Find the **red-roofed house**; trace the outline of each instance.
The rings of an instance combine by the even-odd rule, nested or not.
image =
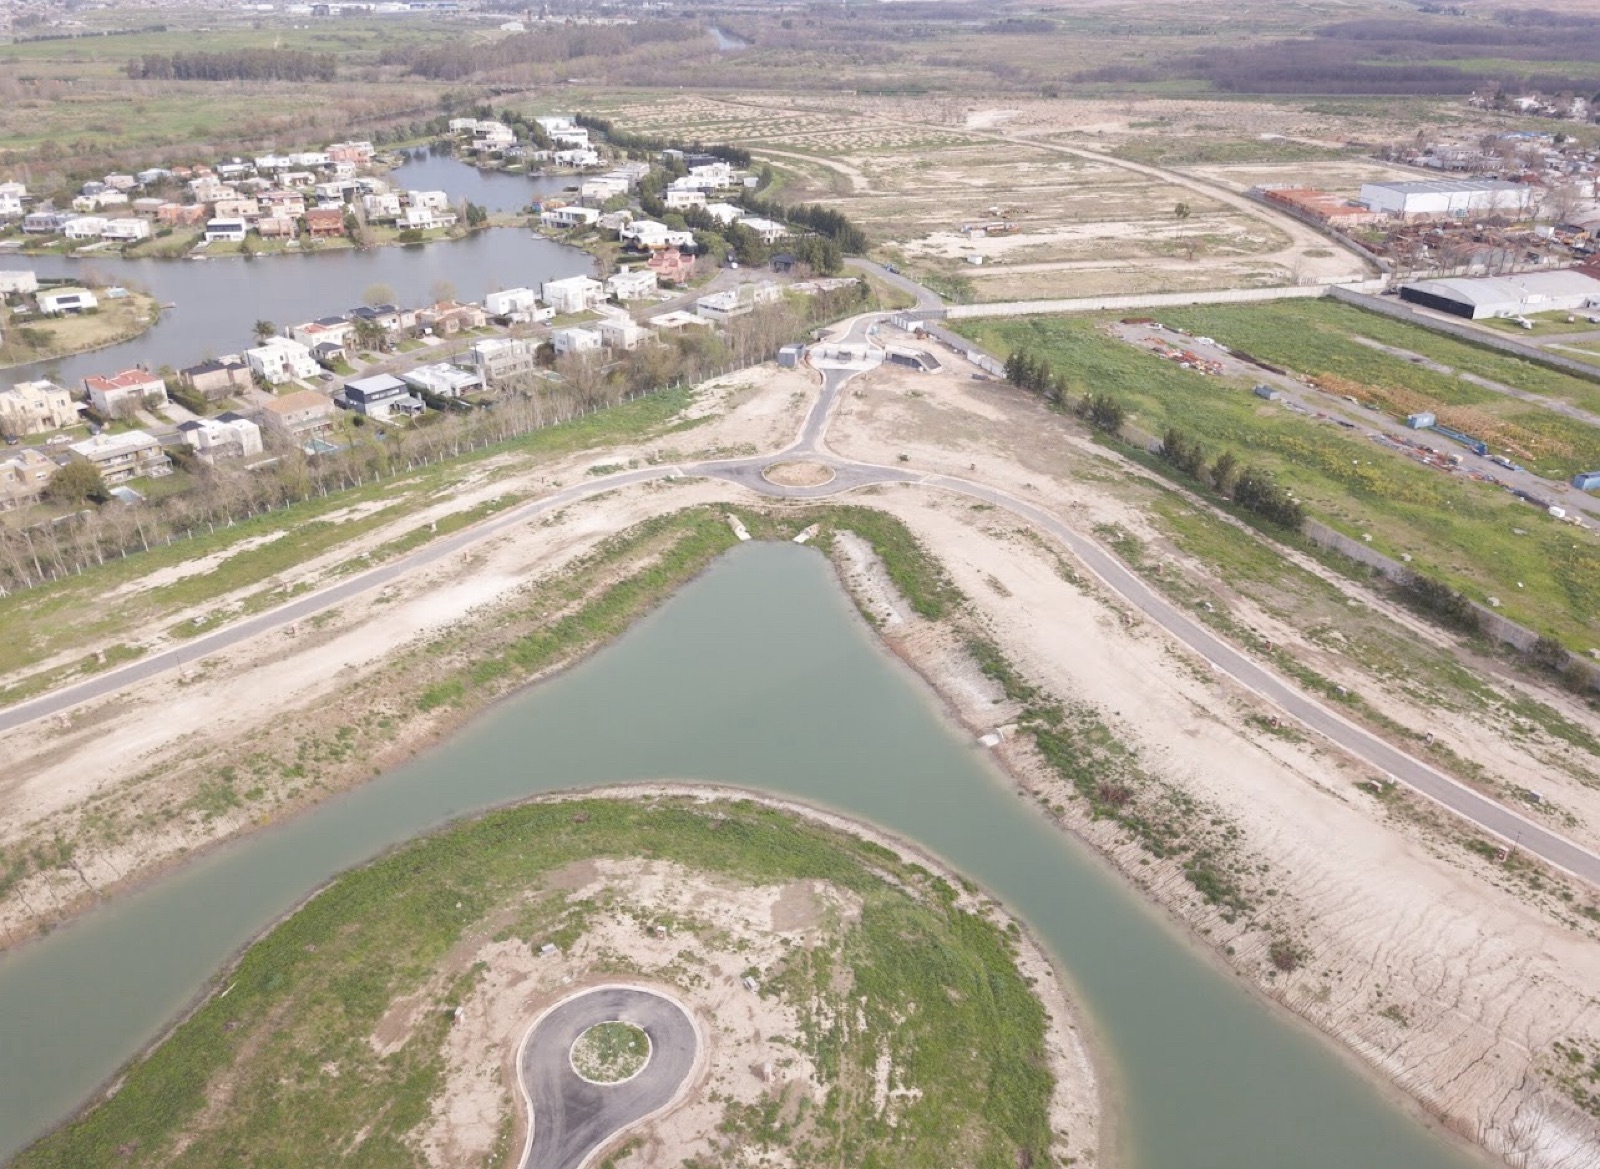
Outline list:
[[[165,383],[162,379],[140,369],[130,369],[108,377],[91,376],[84,379],[83,384],[92,407],[103,417],[115,418],[147,406],[159,406],[167,403],[168,399]]]
[[[697,257],[681,252],[674,247],[651,254],[647,262],[648,269],[656,274],[658,282],[664,284],[685,284],[691,278]]]

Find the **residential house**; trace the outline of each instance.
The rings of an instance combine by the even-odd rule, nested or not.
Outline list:
[[[541,226],[555,230],[568,230],[593,225],[599,217],[599,211],[593,208],[570,205],[542,210],[540,216]]]
[[[393,375],[379,374],[346,382],[335,401],[346,408],[380,421],[387,420],[396,414],[409,416],[421,413],[425,408],[421,400],[412,395],[406,383]]]
[[[447,212],[451,210],[451,203],[449,193],[441,190],[418,191],[413,190],[406,192],[406,199],[407,206],[426,209],[438,212]]]
[[[575,130],[579,128],[574,116],[570,114],[553,114],[537,116],[533,119],[544,131],[548,135],[553,136],[557,132],[563,132]]]
[[[11,219],[23,216],[23,195],[9,190],[0,189],[0,219]]]
[[[243,355],[252,372],[270,385],[315,377],[322,372],[306,346],[287,337],[273,337],[260,347],[247,350]]]
[[[305,215],[306,230],[313,239],[337,237],[345,234],[344,210],[337,208],[325,209],[320,208],[308,210]]]
[[[492,317],[508,317],[513,315],[530,313],[537,306],[537,293],[530,288],[520,287],[488,293],[485,297],[483,304],[486,312]]]
[[[136,177],[138,185],[142,187],[150,186],[172,178],[174,175],[172,171],[161,167],[156,167],[143,170],[137,173]]]
[[[743,284],[735,288],[700,298],[696,302],[696,313],[719,324],[725,324],[735,318],[749,314],[759,305],[773,303],[781,299],[782,291],[778,286],[770,283],[757,284]]]
[[[72,425],[79,419],[69,390],[46,380],[19,382],[8,389],[0,390],[0,431],[16,437],[56,430]]]
[[[607,278],[605,284],[607,293],[616,300],[624,302],[647,298],[657,291],[657,273],[649,268],[645,267],[636,269],[620,271]]]
[[[744,209],[736,205],[724,202],[708,203],[704,208],[706,214],[722,225],[727,225],[733,223],[745,214]]]
[[[374,306],[361,306],[351,310],[346,315],[352,323],[363,320],[372,322],[390,333],[411,329],[417,325],[417,315],[415,311],[401,308],[393,304],[381,304]]]
[[[131,208],[134,214],[150,218],[154,218],[158,213],[165,200],[158,197],[141,197],[132,201]]]
[[[604,346],[611,349],[634,350],[649,337],[648,331],[639,325],[630,317],[619,311],[616,315],[607,317],[601,320],[596,327]]]
[[[515,133],[509,127],[498,121],[486,120],[476,122],[471,132],[471,145],[474,150],[480,152],[502,152],[516,143]]]
[[[395,192],[368,194],[362,196],[362,206],[368,220],[375,223],[392,222],[399,219],[402,213],[402,202],[400,194]]]
[[[205,242],[244,242],[248,229],[247,223],[241,219],[232,219],[214,218],[207,221],[204,234]]]
[[[314,197],[327,203],[345,203],[350,201],[359,188],[354,179],[317,182],[312,189]]]
[[[80,195],[72,200],[72,208],[81,213],[90,213],[114,207],[126,207],[129,203],[128,195],[115,191],[103,191],[93,195]]]
[[[177,428],[185,443],[195,450],[198,457],[204,462],[213,463],[220,458],[243,458],[263,453],[261,430],[256,423],[231,411],[216,418],[202,418],[184,422]]]
[[[788,234],[788,228],[781,223],[769,219],[758,217],[745,217],[738,220],[739,224],[757,235],[765,244],[770,245],[774,244]]]
[[[648,324],[659,332],[670,332],[692,327],[714,328],[713,322],[696,314],[680,310],[676,310],[648,318]]]
[[[203,224],[209,217],[209,211],[206,205],[201,203],[185,204],[166,202],[161,205],[156,214],[157,221],[161,224],[175,226],[197,226]]]
[[[262,212],[259,200],[252,198],[215,199],[213,206],[213,217],[220,219],[236,219],[250,221],[260,218]]]
[[[696,207],[704,208],[707,204],[707,197],[704,191],[696,190],[673,189],[665,192],[664,203],[669,210],[683,210]]]
[[[537,355],[542,343],[533,339],[501,338],[485,338],[474,343],[460,361],[474,369],[485,384],[493,386],[511,378],[532,373],[537,365]]]
[[[605,300],[605,286],[598,281],[586,276],[576,276],[558,280],[544,282],[541,287],[541,299],[559,314],[577,313],[595,308]]]
[[[400,224],[403,229],[412,230],[427,230],[447,228],[456,224],[458,217],[452,212],[441,212],[428,207],[409,206],[404,209]]]
[[[119,174],[105,175],[104,182],[107,187],[122,192],[129,192],[139,185],[138,181],[132,174]]]
[[[300,343],[309,349],[321,343],[330,342],[343,346],[347,344],[354,332],[354,323],[342,317],[331,316],[318,319],[314,321],[291,326],[288,331],[289,338]]]
[[[70,286],[53,288],[36,294],[36,305],[42,314],[51,315],[76,314],[98,308],[98,299],[93,292],[83,288]]]
[[[321,366],[332,371],[341,363],[346,362],[350,354],[350,349],[348,345],[342,342],[334,341],[322,341],[310,347],[313,359]]]
[[[93,216],[79,216],[71,219],[62,226],[61,233],[68,239],[76,240],[97,239],[101,237],[108,221],[105,217]]]
[[[584,328],[573,327],[556,330],[552,335],[552,343],[558,357],[570,353],[578,353],[602,350],[604,343],[601,334],[597,331]]]
[[[67,224],[77,217],[73,213],[59,211],[49,208],[45,208],[26,215],[23,221],[23,231],[27,234],[52,235],[61,233]]]
[[[39,287],[36,273],[31,270],[2,269],[0,273],[0,297],[12,295],[28,295],[36,293]]]
[[[325,151],[330,164],[345,163],[362,166],[370,162],[375,151],[371,141],[354,140],[353,141],[330,144]]]
[[[179,379],[209,400],[219,400],[230,396],[236,392],[252,388],[251,367],[238,355],[226,355],[217,359],[207,360],[179,371]]]
[[[38,502],[43,496],[57,468],[56,463],[38,451],[24,449],[0,460],[0,511],[11,510]]]
[[[400,374],[401,379],[413,389],[446,398],[458,398],[474,390],[483,389],[484,379],[477,373],[451,364],[437,363],[415,367]]]
[[[640,250],[660,250],[671,247],[682,249],[695,246],[693,231],[671,229],[657,221],[644,219],[635,221],[620,229],[619,237],[625,244]]]
[[[332,429],[335,423],[333,402],[325,395],[309,390],[303,390],[275,397],[264,405],[262,418],[267,427],[292,438],[303,439],[317,436]]]
[[[678,286],[686,284],[692,276],[696,262],[696,257],[677,248],[669,248],[653,253],[647,261],[646,267],[656,275],[659,284]]]
[[[139,409],[167,404],[168,398],[166,387],[162,379],[142,369],[134,368],[109,376],[91,376],[82,380],[91,407],[104,418],[128,417]]]
[[[270,190],[263,193],[259,201],[263,215],[287,216],[297,218],[304,215],[306,210],[306,202],[302,192],[289,190]]]
[[[151,237],[151,225],[148,219],[133,217],[108,220],[100,236],[107,241],[132,242]]]
[[[136,430],[115,434],[103,433],[68,446],[67,451],[74,457],[91,463],[99,470],[103,481],[108,485],[114,485],[138,477],[162,477],[172,473],[172,466],[158,439],[145,432]]]
[[[263,239],[295,239],[298,234],[298,220],[288,215],[271,215],[260,218],[256,224],[256,230]]]
[[[481,308],[474,304],[463,304],[453,301],[443,301],[417,313],[417,324],[439,336],[452,336],[459,332],[483,327],[487,322],[487,316]]]
[[[587,179],[581,185],[579,190],[580,198],[595,203],[603,203],[612,198],[622,195],[626,195],[630,187],[629,179],[621,176],[606,175]]]
[[[597,152],[591,149],[583,148],[555,150],[552,154],[552,160],[556,165],[577,168],[591,167],[599,165],[600,158]]]

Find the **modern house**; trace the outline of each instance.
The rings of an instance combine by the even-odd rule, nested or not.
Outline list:
[[[26,215],[23,221],[23,232],[27,234],[51,235],[61,233],[67,223],[77,217],[72,213],[45,208]]]
[[[750,314],[760,305],[774,303],[781,299],[782,291],[778,286],[770,283],[757,284],[743,284],[735,288],[700,298],[696,302],[696,311],[700,316],[723,325],[738,317]]]
[[[604,346],[603,338],[598,331],[582,328],[573,327],[557,330],[552,334],[552,341],[556,354],[560,356],[571,353],[578,353],[602,350]]]
[[[537,353],[542,344],[534,339],[486,338],[476,342],[461,359],[463,364],[471,366],[486,384],[493,385],[513,377],[529,374],[537,368]]]
[[[252,384],[250,369],[247,363],[238,355],[226,355],[220,358],[206,361],[179,371],[179,376],[182,381],[211,401],[228,397],[237,391],[249,389]]]
[[[204,237],[206,242],[243,242],[247,236],[248,224],[242,219],[212,218],[206,222]]]
[[[415,311],[401,308],[393,304],[380,304],[375,306],[362,306],[348,311],[347,318],[353,323],[360,321],[370,321],[388,332],[393,332],[414,328],[417,323],[417,315]]]
[[[597,209],[575,205],[569,205],[540,211],[540,221],[542,226],[554,230],[566,230],[593,225],[599,218],[600,213]]]
[[[164,380],[138,368],[123,371],[110,377],[92,376],[83,379],[83,385],[92,408],[104,418],[116,418],[130,415],[137,410],[166,404],[168,397]]]
[[[784,224],[768,219],[760,217],[746,217],[738,220],[739,224],[754,233],[766,244],[770,246],[788,234],[788,229]]]
[[[634,350],[649,337],[649,332],[620,311],[616,315],[602,319],[596,327],[604,346],[611,349]]]
[[[0,511],[9,510],[39,502],[57,469],[56,463],[38,451],[24,449],[0,460]]]
[[[316,391],[305,390],[282,395],[267,402],[263,408],[262,419],[267,426],[293,438],[304,439],[324,433],[333,428],[335,409],[330,399]]]
[[[260,347],[246,350],[243,356],[251,371],[271,385],[314,377],[323,372],[306,346],[287,337],[273,337]]]
[[[173,473],[170,460],[155,437],[147,433],[135,430],[117,434],[102,433],[80,442],[70,444],[67,449],[72,456],[95,465],[106,485],[114,485],[138,477],[161,477]]]
[[[331,343],[343,347],[348,344],[354,331],[354,323],[342,317],[330,317],[291,326],[288,332],[289,338],[311,349],[322,343]]]
[[[399,375],[406,384],[413,389],[446,398],[457,398],[484,387],[483,378],[475,372],[450,364],[438,363],[416,367]]]
[[[452,336],[462,331],[482,328],[487,322],[487,314],[476,304],[465,304],[454,301],[442,301],[417,313],[417,324],[439,336]]]
[[[147,218],[133,217],[108,219],[101,233],[101,239],[118,242],[133,242],[151,237],[151,222]]]
[[[183,423],[177,428],[186,444],[193,448],[202,461],[213,463],[220,458],[242,458],[262,453],[263,448],[261,432],[257,424],[235,413],[227,413],[215,418],[202,418]]]
[[[60,229],[61,234],[68,239],[76,240],[97,239],[101,237],[108,221],[106,217],[94,216],[77,216],[67,221]]]
[[[745,214],[744,209],[736,205],[724,202],[708,203],[704,208],[706,214],[719,223],[725,225],[731,224]]]
[[[559,314],[577,313],[595,308],[605,300],[605,286],[598,281],[586,276],[576,276],[558,280],[544,282],[541,287],[541,299]]]
[[[683,210],[697,207],[704,208],[707,204],[707,197],[704,190],[676,189],[665,192],[664,205],[670,210]]]
[[[483,304],[485,310],[491,317],[508,317],[515,314],[531,312],[537,305],[537,293],[532,289],[521,287],[489,293],[485,296]]]
[[[622,302],[647,298],[657,291],[657,274],[649,267],[617,272],[606,279],[605,284],[607,293],[617,300]]]
[[[423,402],[411,394],[409,386],[400,379],[390,374],[380,374],[349,381],[335,398],[335,402],[358,413],[381,421],[390,419],[396,413],[410,416],[421,413],[425,408]]]
[[[69,390],[46,380],[17,383],[8,389],[0,390],[0,431],[16,437],[60,429],[74,424],[79,418]]]
[[[30,270],[7,270],[0,270],[0,297],[11,295],[27,295],[36,293],[39,287],[36,273]]]
[[[36,297],[36,302],[40,312],[46,315],[58,315],[78,313],[98,308],[98,300],[94,293],[86,289],[78,287],[62,287],[39,292]]]

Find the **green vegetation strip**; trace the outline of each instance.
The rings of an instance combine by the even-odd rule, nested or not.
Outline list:
[[[421,991],[454,945],[511,906],[521,906],[503,937],[537,948],[574,916],[564,894],[544,889],[544,876],[565,864],[599,857],[660,859],[743,883],[824,880],[854,893],[863,904],[860,922],[843,928],[833,945],[798,947],[766,978],[762,990],[802,1007],[802,1032],[793,1039],[811,1055],[830,1090],[818,1102],[775,1094],[748,1106],[728,1104],[722,1126],[731,1165],[746,1145],[782,1150],[796,1166],[885,1165],[933,1169],[955,1163],[990,1169],[1045,1163],[1051,1143],[1048,1109],[1053,1086],[1044,1049],[1046,1017],[1015,964],[1016,935],[956,906],[957,888],[873,843],[752,802],[590,800],[523,805],[448,828],[341,877],[249,949],[217,982],[223,988],[126,1074],[116,1094],[18,1157],[18,1169],[244,1164],[323,1167],[339,1149],[366,1167],[419,1164],[415,1140],[445,1079],[444,1043],[454,1011],[482,972],[471,968],[431,999],[408,1041],[390,1056],[377,1055],[369,1038],[394,999]],[[871,1088],[881,1044],[921,1095],[902,1102],[893,1127],[876,1115]],[[701,1169],[724,1163],[716,1154]]]
[[[1074,399],[1089,390],[1119,399],[1138,428],[1158,436],[1174,426],[1200,445],[1208,459],[1230,450],[1242,461],[1265,468],[1295,493],[1309,515],[1398,559],[1410,555],[1413,569],[1449,585],[1481,603],[1495,596],[1510,619],[1560,638],[1579,653],[1594,643],[1593,614],[1600,611],[1600,548],[1595,541],[1495,488],[1417,464],[1354,433],[1304,417],[1251,396],[1247,384],[1200,375],[1105,333],[1106,317],[1080,316],[958,322],[960,330],[1000,357],[1023,350],[1068,374]],[[1374,367],[1395,363],[1420,387],[1427,371],[1332,333],[1352,321],[1385,342],[1436,358],[1460,370],[1506,376],[1494,354],[1330,302],[1298,302],[1279,305],[1164,311],[1163,323],[1182,324],[1305,373],[1325,367],[1354,380],[1375,378]],[[1152,457],[1144,465],[1192,484],[1191,479]],[[1498,396],[1463,382],[1458,392]],[[1548,412],[1514,402],[1515,408],[1557,418]]]

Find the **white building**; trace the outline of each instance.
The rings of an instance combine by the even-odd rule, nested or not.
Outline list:
[[[629,181],[624,177],[607,175],[591,178],[584,181],[580,188],[580,197],[586,200],[602,203],[617,196],[627,194],[630,187]]]
[[[260,347],[246,350],[243,355],[252,372],[271,385],[315,377],[323,371],[305,345],[285,337],[273,337]]]
[[[61,287],[39,292],[36,296],[36,302],[40,312],[46,315],[60,315],[68,313],[78,313],[98,308],[98,300],[94,293],[86,289],[75,287]]]
[[[620,313],[603,319],[596,326],[604,346],[611,349],[634,350],[649,337],[648,331],[627,316]]]
[[[499,338],[484,338],[474,343],[461,361],[473,369],[486,384],[494,384],[505,379],[531,373],[536,367],[540,342],[533,339]]]
[[[388,192],[362,195],[362,207],[369,222],[390,222],[399,218],[402,211],[402,201],[399,193]]]
[[[417,367],[401,373],[400,378],[411,388],[446,398],[458,398],[471,391],[483,388],[484,380],[478,373],[451,364],[437,363]]]
[[[544,282],[541,287],[541,299],[559,314],[577,313],[592,309],[603,303],[606,297],[604,284],[587,276],[576,276],[570,278]]]
[[[578,148],[555,150],[552,155],[552,161],[557,165],[575,168],[598,166],[600,162],[600,158],[597,152],[592,149]]]
[[[693,231],[669,229],[666,225],[654,220],[637,220],[619,229],[619,237],[623,242],[632,244],[637,248],[655,251],[670,248],[692,248],[695,242]]]
[[[759,284],[743,284],[735,288],[700,298],[696,302],[696,311],[700,316],[720,324],[725,324],[731,320],[752,313],[757,306],[778,302],[782,296],[782,289],[770,282]]]
[[[457,222],[458,216],[452,212],[441,212],[429,207],[408,206],[404,210],[400,225],[403,229],[426,230],[452,227]]]
[[[13,295],[27,295],[35,293],[39,288],[36,273],[30,270],[7,270],[0,270],[0,296]]]
[[[558,356],[570,353],[578,353],[602,350],[604,343],[602,336],[598,331],[574,327],[557,330],[552,335],[552,341],[555,351]]]
[[[766,245],[773,245],[788,234],[788,230],[785,225],[769,219],[758,217],[746,217],[738,220],[740,225],[755,233]]]
[[[574,205],[570,205],[541,211],[540,220],[542,226],[556,230],[567,230],[579,227],[584,227],[594,224],[599,217],[598,209]]]
[[[704,209],[706,214],[721,224],[726,225],[733,223],[745,214],[744,209],[736,205],[724,202],[706,204]]]
[[[110,241],[131,242],[148,238],[151,234],[151,224],[148,219],[131,217],[108,220],[102,233],[102,238]]]
[[[82,380],[90,405],[104,418],[117,418],[141,409],[162,405],[169,401],[164,380],[136,367],[110,376],[91,376]]]
[[[92,216],[81,216],[68,221],[62,228],[62,234],[69,239],[99,239],[103,233],[108,220],[104,217]]]
[[[23,199],[26,189],[21,193],[10,190],[0,189],[0,218],[17,218],[23,216]],[[4,184],[0,187],[19,186],[21,184]]]
[[[1359,200],[1373,211],[1398,217],[1454,217],[1474,215],[1499,215],[1519,218],[1531,211],[1533,190],[1530,186],[1501,180],[1433,180],[1362,183]]]
[[[139,476],[161,477],[172,473],[171,462],[155,436],[136,430],[115,434],[104,433],[68,446],[70,455],[96,465],[105,484],[114,485]]]
[[[536,308],[538,297],[536,292],[530,288],[520,287],[488,293],[485,297],[483,303],[485,311],[491,316],[502,317],[530,313]]]
[[[262,453],[263,447],[261,432],[257,424],[236,414],[230,413],[216,418],[201,418],[182,423],[178,429],[186,444],[195,450],[199,458],[210,464],[219,458],[242,458]]]
[[[1508,277],[1456,278],[1423,281],[1401,286],[1400,295],[1403,300],[1468,319],[1495,318],[1553,311],[1568,311],[1600,307],[1600,280],[1576,269],[1527,273]]]
[[[618,272],[609,277],[605,283],[608,294],[615,299],[623,302],[647,298],[657,290],[657,280],[655,272],[646,267],[632,270]]]
[[[707,197],[705,191],[695,190],[669,190],[665,193],[664,204],[670,210],[683,210],[696,207],[704,207],[707,203]]]
[[[244,242],[249,227],[244,219],[233,219],[213,218],[207,222],[204,232],[205,242]]]

